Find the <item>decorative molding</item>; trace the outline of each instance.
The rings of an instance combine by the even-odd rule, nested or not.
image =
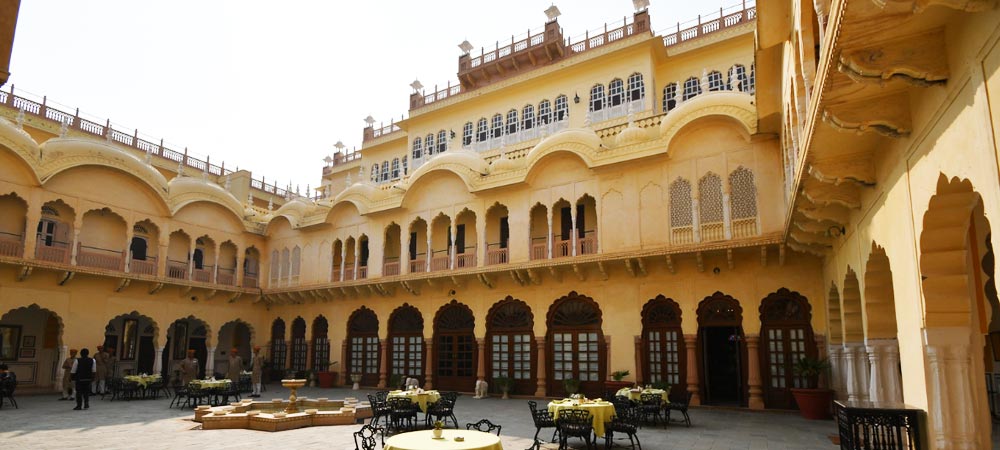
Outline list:
[[[837,69],[857,82],[882,84],[893,79],[900,79],[917,86],[925,86],[943,83],[948,79],[949,74],[946,56],[944,30],[940,28],[918,35],[880,43],[874,46],[860,49],[845,49],[840,53]]]
[[[995,8],[997,5],[997,0],[872,0],[873,3],[880,8],[886,8],[889,4],[904,6],[915,14],[921,13],[930,6],[941,6],[959,11],[970,12],[984,12]]]
[[[802,184],[802,195],[814,205],[821,206],[839,205],[847,208],[854,209],[860,208],[861,204],[859,188],[855,185],[851,184],[845,184],[835,185],[818,181],[814,179],[807,179]]]
[[[833,238],[820,234],[807,232],[797,229],[792,229],[789,233],[790,237],[799,243],[809,245],[819,245],[827,247],[831,247],[835,241]]]
[[[912,130],[911,116],[908,95],[904,90],[894,94],[878,98],[874,98],[851,102],[829,105],[822,112],[822,120],[840,131],[861,133],[872,132],[891,138],[898,138],[908,136]]]

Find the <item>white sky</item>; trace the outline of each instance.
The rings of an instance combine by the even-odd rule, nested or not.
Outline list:
[[[368,115],[385,122],[407,113],[411,81],[418,79],[429,89],[456,80],[458,44],[467,38],[478,49],[542,27],[551,0],[510,0],[494,2],[446,0],[421,1],[393,0],[362,2],[289,0],[264,2],[255,0],[34,0],[21,2],[8,85],[16,84],[16,91],[48,96],[57,108],[102,121],[110,117],[117,130],[138,130],[150,140],[164,138],[169,147],[202,158],[210,154],[212,163],[251,170],[254,177],[285,184],[319,185],[323,157],[333,152],[332,144],[341,139],[348,147],[361,146],[363,119]],[[559,20],[566,36],[576,36],[633,15],[631,0],[556,0],[562,15]],[[740,0],[651,0],[651,27],[658,32],[722,7],[730,7]]]

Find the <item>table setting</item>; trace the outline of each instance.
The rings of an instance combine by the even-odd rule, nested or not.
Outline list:
[[[597,436],[604,436],[604,427],[605,423],[610,421],[615,415],[614,405],[610,402],[599,399],[590,399],[582,398],[576,399],[569,398],[560,400],[553,400],[548,405],[548,411],[557,422],[561,411],[572,409],[584,410],[590,413],[592,417],[594,430]]]
[[[455,450],[504,450],[498,435],[471,430],[449,430],[440,430],[440,437],[435,437],[435,430],[424,430],[397,434],[385,440],[384,450],[424,450],[428,449]]]
[[[418,404],[422,412],[427,413],[428,404],[432,404],[436,402],[440,399],[440,393],[435,390],[425,390],[417,388],[419,389],[399,390],[395,390],[388,393],[388,398],[399,397],[409,398],[412,402]]]

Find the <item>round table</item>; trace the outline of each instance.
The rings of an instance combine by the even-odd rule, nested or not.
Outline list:
[[[208,389],[227,388],[232,381],[228,379],[224,379],[220,380],[193,380],[189,383],[203,389]]]
[[[438,391],[434,390],[420,392],[407,390],[402,392],[398,390],[389,392],[387,398],[400,397],[408,398],[413,402],[419,405],[422,412],[427,413],[427,405],[437,402],[440,398],[440,395]]]
[[[645,389],[640,391],[634,390],[627,388],[623,388],[615,394],[619,396],[624,396],[632,400],[637,401],[641,401],[641,394],[645,394],[650,393],[660,395],[664,402],[669,402],[669,392],[661,389]]]
[[[145,376],[139,375],[128,375],[123,377],[123,379],[136,383],[143,388],[147,388],[149,384],[154,382],[161,381],[161,375],[149,375]]]
[[[428,449],[455,450],[503,450],[500,439],[497,435],[471,430],[461,430],[447,429],[442,432],[442,439],[433,439],[433,430],[424,430],[398,434],[386,439],[383,450],[424,450]],[[465,437],[463,442],[457,442],[453,439],[457,436]]]
[[[548,410],[556,421],[560,412],[569,409],[577,409],[584,410],[591,413],[593,422],[593,427],[595,432],[598,437],[603,437],[605,430],[604,428],[605,422],[609,422],[615,415],[615,410],[613,404],[603,401],[590,401],[583,403],[577,400],[567,399],[560,401],[553,401],[548,404]]]

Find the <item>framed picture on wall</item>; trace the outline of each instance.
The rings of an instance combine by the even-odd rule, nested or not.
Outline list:
[[[14,325],[0,325],[0,360],[16,360],[18,356],[17,351],[20,345],[21,331],[21,327]]]
[[[24,336],[23,339],[22,343],[22,347],[27,348],[35,348],[36,338],[35,336]]]
[[[1000,332],[991,332],[989,336],[993,354],[993,359],[996,361],[1000,361]]]
[[[36,352],[37,351],[33,348],[21,348],[20,351],[19,358],[22,359],[31,359],[35,358]]]

